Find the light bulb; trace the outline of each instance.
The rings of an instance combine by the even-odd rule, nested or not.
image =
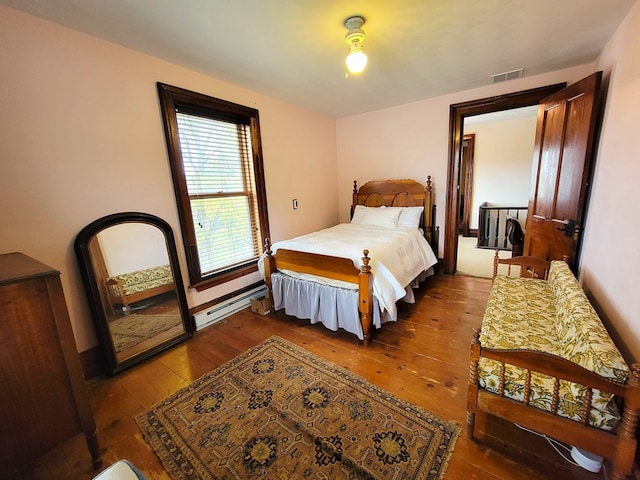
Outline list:
[[[346,64],[349,71],[353,73],[359,73],[363,71],[366,66],[367,62],[367,55],[362,51],[362,47],[358,46],[355,46],[350,49],[350,53],[346,58]]]

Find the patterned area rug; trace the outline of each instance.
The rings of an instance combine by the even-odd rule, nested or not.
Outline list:
[[[181,323],[181,318],[179,314],[153,314],[147,315],[134,313],[110,322],[109,327],[113,340],[115,351],[120,352],[138,344],[143,341],[161,333]]]
[[[138,425],[173,479],[295,479],[439,479],[443,474],[459,431],[453,422],[443,422],[428,412],[399,399],[345,369],[330,363],[278,337],[274,336],[196,381],[136,418]]]

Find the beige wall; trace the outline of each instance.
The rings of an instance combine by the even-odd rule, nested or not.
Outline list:
[[[592,64],[488,86],[359,115],[338,119],[337,124],[338,167],[340,219],[347,222],[351,199],[349,186],[355,178],[359,183],[386,178],[410,178],[424,182],[428,174],[434,178],[437,203],[437,223],[443,238],[448,159],[449,109],[452,104],[533,88],[565,81],[569,83],[579,80],[593,72]],[[441,237],[439,257],[443,256],[443,239]]]
[[[256,108],[260,115],[271,234],[274,241],[335,224],[338,220],[335,119],[308,112],[264,96],[4,7],[0,7],[0,103],[3,113],[0,117],[1,160],[0,181],[1,228],[0,233],[0,252],[22,251],[60,270],[78,348],[81,352],[95,345],[96,341],[73,250],[74,237],[88,223],[107,214],[126,211],[148,212],[165,219],[172,227],[176,236],[183,277],[186,282],[186,267],[156,90],[159,81]],[[201,293],[187,290],[189,306],[193,307],[259,280],[256,274]],[[292,198],[299,200],[299,210],[292,210]]]
[[[638,183],[640,176],[640,156],[634,142],[637,135],[637,118],[640,111],[640,3],[637,2],[601,54],[596,66],[598,70],[603,70],[608,86],[606,104],[593,181],[593,186],[581,258],[580,278],[589,295],[603,315],[605,323],[615,331],[617,343],[624,346],[630,356],[640,361],[640,296],[638,292],[638,279],[640,264],[640,250],[638,246],[640,235],[640,224],[637,217],[640,206]]]
[[[580,280],[614,338],[629,361],[640,358],[640,296],[637,292],[637,278],[640,265],[640,251],[637,246],[640,230],[636,217],[640,204],[636,179],[640,178],[640,162],[633,143],[637,115],[640,110],[640,4],[636,3],[600,56],[596,63],[454,94],[337,120],[338,178],[341,186],[353,179],[363,180],[404,177],[423,179],[428,173],[435,178],[438,204],[438,222],[443,236],[447,171],[449,105],[563,81],[572,83],[600,69],[604,71],[608,86],[605,112],[597,156],[581,257]],[[339,191],[341,220],[346,221],[350,195],[340,187]],[[441,240],[439,256],[443,255],[443,244]]]
[[[478,219],[479,207],[484,201],[497,206],[528,207],[532,159],[535,140],[536,120],[536,111],[532,114],[526,117],[514,118],[503,118],[499,117],[494,120],[468,126],[465,120],[464,134],[475,134],[472,202],[469,227],[478,229]]]
[[[635,148],[629,145],[640,104],[640,5],[635,5],[596,63],[466,91],[334,121],[244,89],[0,6],[0,99],[4,113],[0,118],[0,137],[3,148],[0,181],[1,225],[0,252],[21,251],[60,269],[79,352],[88,349],[96,343],[72,248],[75,235],[84,225],[106,214],[131,210],[151,213],[166,219],[175,230],[184,278],[185,263],[154,82],[160,81],[257,108],[260,113],[272,239],[277,240],[348,220],[352,181],[406,177],[422,180],[432,174],[436,185],[439,226],[444,227],[449,114],[450,104],[566,81],[573,82],[601,68],[610,81],[581,261],[581,281],[632,356],[640,359],[639,295],[635,294],[635,278],[640,260],[636,245],[638,200],[634,181],[640,174]],[[255,275],[202,293],[187,291],[191,308],[256,280]],[[292,210],[291,199],[298,198],[300,209]]]

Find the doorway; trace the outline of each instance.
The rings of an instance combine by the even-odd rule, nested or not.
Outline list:
[[[564,88],[567,83],[560,83],[525,91],[451,105],[450,110],[450,128],[447,199],[445,217],[444,252],[444,260],[443,269],[445,274],[454,274],[457,269],[458,237],[459,228],[461,163],[462,153],[462,140],[464,133],[464,119],[471,116],[514,109],[538,104],[542,99]]]
[[[512,245],[507,233],[507,221],[513,218],[524,230],[527,217],[537,119],[538,105],[513,109],[465,117],[463,125],[464,133],[461,160],[461,190],[460,209],[465,212],[465,218],[460,218],[458,242],[456,274],[491,278],[493,271],[493,257],[497,248],[502,259],[512,257]],[[474,156],[473,169],[469,168],[469,145],[465,140],[473,138],[478,145]]]

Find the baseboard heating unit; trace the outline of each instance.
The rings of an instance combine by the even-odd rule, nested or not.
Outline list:
[[[257,299],[265,296],[267,290],[265,284],[237,295],[213,306],[194,315],[195,325],[196,330],[199,330],[217,322],[230,315],[250,306],[251,299]]]

